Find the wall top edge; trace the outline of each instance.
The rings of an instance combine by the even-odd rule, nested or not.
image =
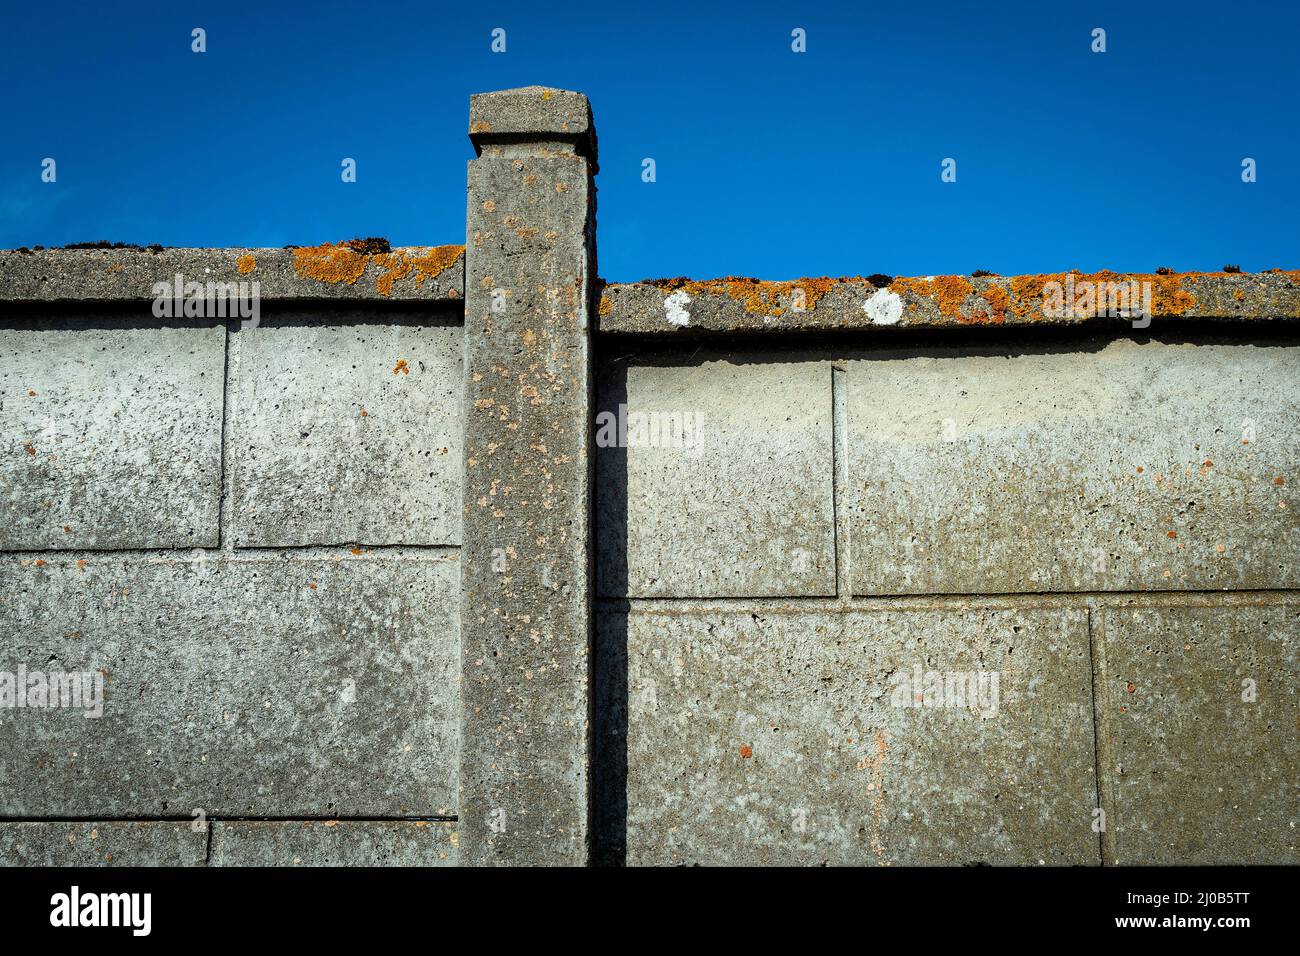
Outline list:
[[[93,248],[25,249],[0,251],[0,302],[136,301],[156,299],[164,284],[174,290],[179,278],[182,298],[187,283],[209,284],[246,283],[245,290],[264,299],[302,299],[446,301],[462,299],[464,282],[464,247],[460,245],[392,247],[384,240],[355,240],[348,242],[284,248],[186,248],[101,245]]]
[[[735,276],[705,281],[677,278],[606,284],[599,290],[598,327],[602,333],[647,334],[748,331],[787,332],[850,329],[1096,325],[1110,323],[1141,329],[1153,318],[1166,326],[1169,320],[1240,322],[1252,320],[1300,322],[1300,270],[1277,270],[1255,273],[1224,272],[1086,273],[1076,271],[1008,277],[982,273],[967,276],[806,278],[772,282]]]

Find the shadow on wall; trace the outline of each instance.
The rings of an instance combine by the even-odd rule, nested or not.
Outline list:
[[[626,863],[627,828],[628,652],[627,648],[629,601],[623,599],[597,600],[593,624],[594,729],[592,763],[592,861],[597,866],[622,866]],[[596,485],[593,539],[605,547],[595,546],[596,594],[626,594],[628,585],[627,550],[628,522],[628,467],[626,447],[597,448],[595,454]],[[597,409],[615,408],[627,402],[627,364],[597,361]]]

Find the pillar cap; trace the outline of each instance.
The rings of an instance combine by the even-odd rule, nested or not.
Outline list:
[[[594,127],[589,99],[581,93],[538,86],[475,94],[470,96],[470,119],[469,134],[477,153],[485,143],[559,140],[573,142],[581,153],[595,160],[596,146]]]

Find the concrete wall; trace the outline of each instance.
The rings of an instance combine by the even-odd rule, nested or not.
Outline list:
[[[103,717],[86,720],[79,711],[0,709],[0,835],[0,861],[147,864],[446,862],[457,858],[453,819],[458,805],[462,337],[460,304],[436,302],[389,311],[375,305],[269,306],[256,330],[222,322],[170,323],[128,308],[108,315],[69,307],[13,314],[0,331],[0,429],[8,445],[0,492],[2,670],[99,672],[104,680]]]
[[[1300,348],[1293,338],[1199,336],[1192,340],[1077,334],[1051,341],[1020,335],[989,345],[918,343],[804,350],[700,345],[609,349],[599,409],[697,421],[697,445],[598,449],[600,763],[612,791],[598,803],[607,858],[635,863],[908,864],[1295,863],[1297,650],[1300,645],[1300,528],[1288,483],[1300,461]],[[917,706],[928,674],[998,674],[997,707]]]
[[[1154,321],[1043,311],[1052,276],[662,281],[607,286],[595,279],[595,133],[581,95],[530,87],[473,98],[466,245],[392,249],[343,243],[293,249],[16,251],[0,253],[0,697],[5,674],[80,672],[103,681],[102,717],[73,708],[0,707],[0,865],[960,864],[1296,863],[1300,505],[1300,273],[1067,277],[1154,286]],[[260,320],[156,316],[152,284],[184,278],[261,282]]]

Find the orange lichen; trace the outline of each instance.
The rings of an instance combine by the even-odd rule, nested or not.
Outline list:
[[[404,359],[399,359],[393,369],[393,375],[402,374],[409,374],[409,367],[407,361]]]
[[[740,756],[745,759],[751,758],[753,753],[752,748],[748,745],[741,745],[739,749]]]
[[[465,247],[461,245],[444,245],[429,248],[426,252],[419,254],[412,253],[411,262],[417,274],[417,285],[422,286],[429,278],[435,278],[448,268],[455,264],[465,253]]]
[[[606,295],[602,295],[598,308],[598,314],[603,317],[607,316],[611,313],[613,306],[612,300]]]
[[[692,296],[725,294],[744,305],[746,311],[752,314],[764,314],[778,317],[789,311],[813,311],[820,299],[840,281],[829,277],[807,278],[785,281],[766,281],[744,277],[725,277],[720,279],[697,281],[681,278],[654,280],[649,283],[669,292],[681,290]]]
[[[257,264],[254,256],[246,254],[240,256],[236,261],[236,266],[239,273],[244,274],[250,273],[255,269]]]
[[[300,277],[333,284],[344,283],[352,286],[363,276],[367,263],[367,257],[354,251],[344,244],[326,243],[316,247],[300,247],[293,249],[295,270]]]
[[[1001,285],[991,284],[977,293],[988,305],[987,318],[994,324],[1003,324],[1011,305],[1011,299],[1009,294]],[[974,317],[978,318],[980,310],[976,309],[973,313]]]
[[[391,295],[393,284],[409,275],[412,269],[412,264],[401,251],[389,253],[379,254],[372,257],[380,267],[384,269],[376,281],[376,290],[383,296]]]
[[[931,278],[895,278],[888,288],[892,292],[901,296],[908,292],[920,297],[934,299],[942,316],[960,321],[980,321],[979,317],[968,316],[963,310],[967,296],[974,293],[974,286],[963,276],[939,276]]]
[[[470,134],[491,132],[491,126],[487,121],[478,120],[470,124]]]
[[[431,278],[435,278],[464,255],[464,246],[454,245],[400,249],[384,252],[359,252],[356,240],[349,243],[328,243],[314,247],[301,247],[293,249],[296,271],[300,277],[333,284],[342,283],[353,285],[362,277],[372,262],[377,268],[376,291],[383,296],[390,296],[395,283],[414,273],[420,287]]]
[[[1180,287],[1182,276],[1176,275],[1153,277],[1152,314],[1163,316],[1176,316],[1181,315],[1196,304],[1197,300],[1190,293],[1183,291]],[[1140,281],[1147,281],[1142,277],[1134,276]]]
[[[1018,318],[1034,321],[1065,317],[1079,319],[1101,318],[1112,314],[1110,297],[1106,290],[1114,287],[1096,288],[1103,283],[1112,283],[1119,287],[1132,282],[1149,285],[1151,294],[1150,308],[1153,316],[1179,316],[1197,304],[1196,298],[1182,288],[1182,283],[1206,277],[1221,277],[1225,273],[1117,273],[1109,270],[1087,273],[1074,270],[1062,273],[1015,276],[1011,281],[1013,300],[1011,310]],[[1075,287],[1074,301],[1064,301],[1065,316],[1049,315],[1044,308],[1048,287],[1054,283],[1063,291]],[[1085,284],[1093,285],[1093,295],[1085,298],[1082,290]],[[1144,304],[1140,301],[1127,305],[1130,310]]]

